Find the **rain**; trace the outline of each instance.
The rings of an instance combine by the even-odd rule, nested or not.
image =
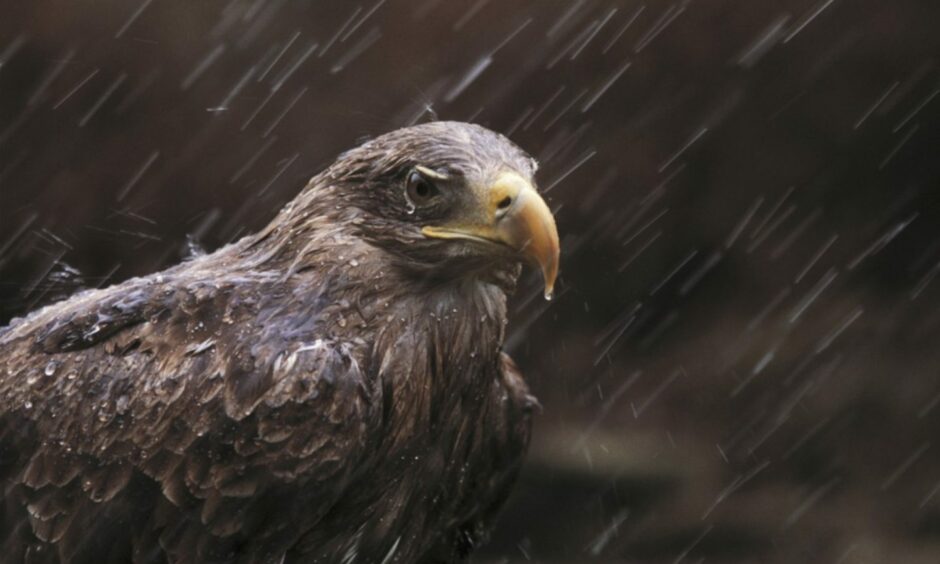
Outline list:
[[[4,1],[0,12],[0,326],[84,288],[99,288],[166,268],[258,231],[340,152],[387,131],[435,119],[473,121],[505,134],[539,161],[537,179],[562,237],[561,275],[551,302],[542,299],[539,272],[527,270],[513,299],[505,344],[541,405],[525,467],[490,540],[473,558],[480,563],[934,563],[940,561],[940,53],[940,4],[931,0],[524,0],[431,0],[154,2],[149,0],[49,3]],[[189,352],[206,355],[216,345],[208,338]],[[58,367],[50,362],[34,374],[53,376]]]

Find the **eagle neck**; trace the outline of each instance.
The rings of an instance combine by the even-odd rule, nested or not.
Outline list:
[[[498,286],[470,279],[437,288],[401,300],[394,319],[381,331],[376,342],[378,373],[383,391],[385,427],[394,431],[389,438],[388,448],[401,452],[439,452],[454,440],[454,436],[483,413],[499,370],[499,356],[506,325],[506,295]]]

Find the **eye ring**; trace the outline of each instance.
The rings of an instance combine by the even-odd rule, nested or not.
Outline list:
[[[432,202],[440,193],[440,191],[434,182],[417,170],[414,170],[409,173],[406,183],[406,190],[405,194],[409,204],[415,206],[423,206]]]

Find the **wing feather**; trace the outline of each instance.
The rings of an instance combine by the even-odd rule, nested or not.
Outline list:
[[[0,492],[4,497],[0,547],[16,557],[54,549],[44,543],[63,541],[55,547],[61,559],[100,561],[102,539],[86,538],[90,531],[106,537],[113,523],[135,523],[133,553],[140,555],[163,553],[171,559],[230,560],[280,553],[334,503],[365,452],[370,428],[377,420],[373,389],[360,366],[367,355],[364,344],[339,341],[326,330],[323,300],[283,307],[294,294],[281,278],[259,274],[201,281],[184,268],[159,279],[136,279],[110,289],[91,291],[46,308],[0,332],[0,355],[6,366],[0,370],[0,453]],[[301,516],[283,512],[287,492],[305,491]],[[31,535],[23,535],[22,522],[29,522]],[[309,482],[317,488],[295,488]]]

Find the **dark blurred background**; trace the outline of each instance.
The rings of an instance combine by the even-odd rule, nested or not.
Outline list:
[[[600,1],[404,0],[323,1],[1,0],[0,5],[0,323],[83,287],[101,286],[154,271],[259,229],[325,164],[366,137],[435,117],[479,122],[510,137],[541,160],[540,181],[563,233],[563,273],[558,299],[544,303],[532,272],[515,298],[509,346],[545,407],[521,482],[480,562],[712,562],[940,563],[940,185],[940,3],[930,0],[759,0]]]

